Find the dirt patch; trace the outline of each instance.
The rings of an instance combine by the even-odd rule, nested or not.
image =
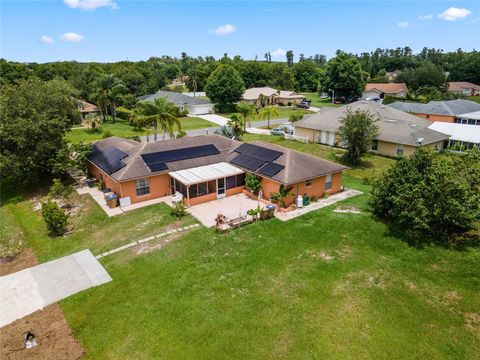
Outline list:
[[[480,337],[480,314],[474,313],[467,313],[466,315],[465,313],[466,327],[467,329],[474,332],[476,335]]]
[[[1,328],[0,345],[0,359],[5,360],[28,359],[47,359],[51,360],[62,359],[78,359],[82,357],[83,353],[83,349],[76,341],[68,324],[65,319],[60,307],[56,304],[52,304],[38,311]],[[11,259],[3,259],[0,263],[0,276],[7,275],[38,264],[36,256],[32,249],[27,248],[23,250]],[[37,346],[31,349],[25,349],[24,342],[24,334],[29,331],[32,332],[36,338]]]
[[[51,360],[80,359],[83,354],[83,349],[76,341],[73,336],[72,331],[65,319],[60,307],[56,304],[52,304],[34,313],[16,321],[2,328],[1,331],[2,335],[0,339],[0,358],[5,360],[28,359],[47,359]],[[24,342],[24,334],[29,331],[34,334],[38,345],[30,349],[25,349]]]
[[[38,262],[33,250],[29,249],[24,249],[13,257],[0,259],[0,276],[9,275],[7,274],[13,273],[32,266],[36,265]]]

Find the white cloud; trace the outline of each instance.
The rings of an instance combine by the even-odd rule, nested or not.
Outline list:
[[[219,35],[224,35],[232,33],[236,31],[236,27],[230,24],[226,24],[216,28],[213,32],[214,34]]]
[[[408,21],[401,21],[403,22],[398,22],[397,25],[398,27],[403,28],[408,28],[409,26],[410,25]]]
[[[430,20],[432,19],[434,15],[433,14],[429,14],[427,15],[422,15],[418,16],[418,19],[421,20]]]
[[[438,17],[446,21],[455,21],[459,19],[465,18],[471,14],[471,11],[467,9],[463,8],[450,7],[441,14],[438,15]]]
[[[60,40],[66,42],[78,42],[83,40],[84,38],[84,36],[80,34],[71,32],[68,32],[61,35]]]
[[[284,49],[278,48],[278,49],[271,52],[271,55],[276,58],[282,57],[286,56],[286,51]]]
[[[118,9],[118,7],[117,3],[111,0],[63,0],[66,5],[72,8],[77,8],[83,10],[93,10],[97,8],[104,7],[109,7],[112,9]]]
[[[40,41],[45,44],[50,44],[54,42],[53,38],[49,36],[45,35],[43,35],[42,37],[41,35]]]

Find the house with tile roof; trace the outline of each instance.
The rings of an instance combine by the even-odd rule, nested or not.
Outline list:
[[[189,96],[181,93],[170,91],[166,91],[160,90],[153,94],[149,94],[141,96],[138,99],[141,101],[153,101],[159,98],[165,98],[169,102],[173,103],[181,111],[187,111],[189,115],[199,115],[210,114],[214,112],[214,104],[207,100],[196,97]]]
[[[82,100],[76,100],[77,102],[78,108],[81,114],[83,120],[86,116],[90,114],[95,114],[100,112],[99,108],[95,105]]]
[[[341,121],[349,110],[354,111],[358,110],[369,112],[376,121],[379,128],[379,135],[373,139],[371,151],[386,156],[409,156],[418,148],[424,146],[429,146],[439,150],[443,149],[444,141],[449,139],[448,135],[428,128],[431,123],[427,120],[381,104],[373,101],[358,101],[347,105],[307,116],[294,123],[295,135],[306,137],[310,141],[335,146],[341,146],[338,136],[338,131],[341,126]]]
[[[256,87],[247,89],[242,96],[242,100],[257,107],[269,106],[274,105],[289,106],[293,106],[299,103],[306,98],[305,96],[298,94],[293,91],[289,90],[277,90],[273,88],[267,87]],[[263,95],[264,97],[264,102],[262,103],[260,96]]]
[[[290,149],[259,141],[244,143],[216,135],[204,135],[144,144],[123,138],[112,137],[96,142],[87,161],[87,166],[90,175],[100,181],[120,198],[129,198],[130,203],[136,203],[179,193],[183,195],[186,204],[190,206],[243,192],[245,188],[245,173],[255,174],[260,179],[264,198],[269,199],[274,194],[278,192],[281,185],[292,187],[291,195],[286,202],[287,206],[293,203],[296,196],[306,194],[311,197],[320,197],[325,193],[332,194],[342,190],[342,172],[347,167]]]
[[[456,100],[440,101],[430,101],[428,104],[404,102],[395,102],[388,105],[390,107],[422,117],[432,121],[451,122],[449,123],[458,122],[456,119],[463,117],[463,114],[480,111],[480,104],[469,100],[461,99],[454,99]]]
[[[367,83],[364,91],[362,94],[362,99],[383,99],[387,95],[392,97],[401,98],[406,98],[408,93],[408,89],[405,83]]]
[[[469,82],[449,82],[448,87],[448,91],[456,93],[465,96],[475,96],[480,94],[480,86]]]

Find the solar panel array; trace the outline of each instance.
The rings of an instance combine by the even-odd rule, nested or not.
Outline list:
[[[261,174],[272,177],[283,169],[285,166],[272,162],[280,157],[283,153],[279,151],[273,150],[256,145],[245,143],[234,150],[240,154],[234,158],[231,162],[238,165],[253,171],[257,171]]]
[[[152,172],[156,171],[167,170],[168,168],[166,163],[171,162],[185,160],[193,158],[202,157],[206,156],[219,154],[220,152],[213,144],[207,144],[209,145],[204,145],[192,147],[152,153],[146,154],[141,155],[142,159]]]
[[[93,145],[92,152],[88,158],[95,164],[110,175],[125,166],[122,160],[129,155],[113,146],[108,146],[103,148]]]
[[[267,161],[272,162],[283,154],[282,152],[273,150],[256,145],[245,143],[238,147],[235,151],[236,152]]]

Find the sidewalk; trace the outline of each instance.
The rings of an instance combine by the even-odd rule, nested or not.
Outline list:
[[[276,212],[275,215],[276,218],[282,221],[287,221],[302,215],[328,206],[349,198],[352,197],[363,194],[363,192],[356,190],[352,189],[348,189],[344,191],[333,195],[332,195],[325,199],[322,199],[312,203],[308,206],[287,212]]]

